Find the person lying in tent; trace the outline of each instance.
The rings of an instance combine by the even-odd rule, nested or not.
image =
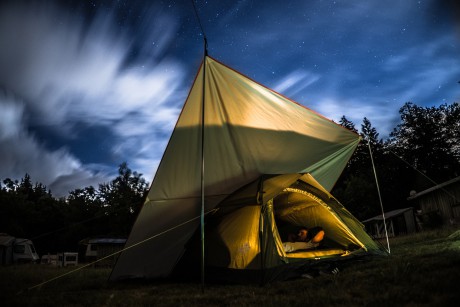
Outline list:
[[[306,227],[301,227],[296,234],[292,234],[292,233],[288,235],[288,242],[283,242],[283,245],[285,252],[292,252],[298,250],[303,250],[315,248],[319,246],[321,241],[324,239],[325,233],[322,227],[316,226],[318,227],[313,227],[309,229]]]

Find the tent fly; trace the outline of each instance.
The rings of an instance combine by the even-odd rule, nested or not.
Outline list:
[[[281,249],[285,225],[321,226],[325,229],[328,244],[338,249],[330,255],[320,255],[319,258],[331,257],[340,258],[345,254],[368,253],[379,250],[358,221],[329,194],[360,141],[359,135],[235,71],[209,56],[205,56],[175,127],[158,168],[144,204],[109,279],[144,278],[154,279],[170,277],[193,250],[192,241],[201,225],[205,224],[200,251],[204,256],[192,266],[216,268],[239,272],[287,271],[290,266],[317,258],[288,255]],[[282,278],[278,273],[264,274],[270,280]],[[294,206],[292,201],[300,203]]]

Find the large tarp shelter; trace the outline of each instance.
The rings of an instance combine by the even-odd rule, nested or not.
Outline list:
[[[145,202],[133,227],[125,248],[111,274],[111,280],[127,278],[157,278],[169,276],[183,254],[187,243],[199,227],[200,221],[202,186],[202,161],[204,160],[203,188],[205,200],[205,213],[211,213],[233,194],[249,184],[255,182],[265,174],[309,174],[324,191],[330,191],[343,170],[359,142],[359,136],[322,116],[265,87],[210,57],[206,56],[200,68],[160,163]],[[258,206],[244,206],[243,210],[261,210],[261,201]],[[290,179],[288,185],[282,184],[282,190],[292,183]]]

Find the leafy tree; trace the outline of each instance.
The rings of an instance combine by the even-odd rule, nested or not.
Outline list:
[[[460,162],[460,103],[454,103],[448,106],[442,105],[441,108],[443,108],[446,115],[445,121],[445,125],[446,141],[450,148],[450,153],[455,159],[455,161]],[[456,175],[459,175],[457,171]]]
[[[101,229],[101,224],[99,220],[104,217],[101,212],[104,205],[99,196],[99,191],[92,186],[81,188],[70,192],[67,198],[67,210],[66,212],[68,221],[72,224],[72,231],[79,233],[80,239],[103,233]]]
[[[427,176],[437,182],[442,182],[460,175],[459,131],[460,122],[459,115],[459,105],[456,103],[450,106],[442,105],[438,108],[434,107],[420,107],[412,103],[408,102],[400,109],[401,122],[393,131],[387,144],[388,148],[394,152],[405,161]],[[425,185],[431,185],[431,183],[426,181]]]
[[[119,168],[118,175],[114,180],[107,184],[101,184],[99,187],[99,194],[104,204],[104,208],[103,209],[111,225],[115,225],[115,227],[107,227],[110,234],[117,235],[128,235],[136,217],[143,203],[148,188],[148,184],[142,176],[142,174],[135,172],[128,168],[127,163],[122,163]]]
[[[361,126],[361,134],[363,137],[364,141],[366,141],[366,143],[370,143],[372,147],[376,147],[381,150],[383,144],[383,140],[379,139],[379,134],[376,129],[376,128],[372,126],[370,120],[365,117],[364,116],[363,123]]]
[[[2,182],[4,183],[4,187],[2,187],[2,190],[9,192],[15,192],[17,190],[19,182],[17,180],[13,181],[12,179],[8,178],[7,178]]]
[[[439,183],[460,175],[460,107],[458,103],[427,108],[417,106],[412,103],[407,103],[400,109],[401,123],[395,128],[386,142],[380,139],[377,130],[373,127],[368,119],[364,118],[360,133],[362,140],[334,189],[333,193],[356,216],[361,219],[369,217],[373,211],[366,208],[379,208],[378,197],[369,152],[368,143],[371,147],[385,212],[407,206],[406,200],[410,190],[422,190],[432,186],[433,182],[422,176],[420,172]],[[353,131],[355,125],[343,116],[340,122],[343,126]]]
[[[27,213],[27,205],[25,199],[18,194],[17,191],[20,183],[16,180],[12,181],[14,180],[7,178],[3,180],[3,185],[0,190],[0,218],[1,232],[14,233],[20,236],[24,235],[26,232],[25,225],[21,222]]]
[[[52,197],[51,192],[47,191],[46,186],[40,183],[33,184],[30,176],[27,174],[19,181],[14,181],[8,178],[3,181],[4,185],[0,192],[0,225],[2,225],[2,231],[18,237],[24,237],[33,239],[39,252],[47,251],[53,246],[57,246],[56,241],[62,234],[55,235],[44,239],[42,235],[47,233],[52,232],[65,226],[67,221],[63,218],[62,211],[62,202]]]
[[[356,165],[359,164],[359,160],[361,159],[361,155],[360,153],[362,150],[362,142],[360,142],[357,149],[355,153],[351,158],[346,167],[345,172],[346,173],[354,173],[354,169],[355,171],[357,169]],[[344,116],[342,116],[339,122],[339,124],[351,131],[357,134],[358,134],[358,130],[355,128],[355,124],[350,120],[349,120]]]
[[[121,163],[118,176],[111,183],[101,184],[97,190],[92,186],[71,191],[68,197],[63,199],[55,199],[49,190],[41,183],[33,184],[31,178],[27,173],[20,181],[7,178],[0,187],[0,219],[1,231],[19,237],[24,237],[33,239],[39,253],[53,253],[76,249],[78,242],[83,238],[100,235],[128,235],[147,192],[147,183],[141,174],[131,171],[125,163]]]
[[[351,121],[346,118],[347,117],[343,115],[338,123],[342,126],[353,132],[358,133],[357,129],[355,128],[355,124]]]
[[[371,217],[378,214],[380,206],[368,147],[368,139],[374,146],[373,150],[377,149],[381,156],[382,148],[382,141],[378,139],[379,134],[368,119],[364,118],[360,133],[361,141],[343,173],[339,179],[332,193],[345,205],[347,209],[355,215],[359,219],[363,219]],[[343,116],[340,123],[352,131],[357,132],[354,124]]]

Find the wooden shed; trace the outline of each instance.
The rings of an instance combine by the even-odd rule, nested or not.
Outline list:
[[[420,192],[413,192],[408,199],[417,210],[417,212],[423,222],[427,223],[434,222],[438,219],[440,224],[452,224],[460,222],[460,176]]]
[[[417,225],[415,216],[414,211],[412,207],[409,208],[399,209],[384,213],[386,223],[387,227],[388,236],[391,237],[413,233],[417,231]],[[384,220],[382,215],[379,215],[363,221],[366,228],[366,230],[372,237],[377,238],[381,238],[385,237],[385,227]]]

